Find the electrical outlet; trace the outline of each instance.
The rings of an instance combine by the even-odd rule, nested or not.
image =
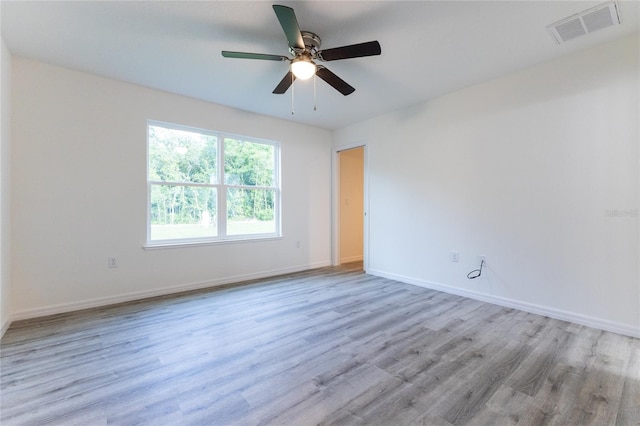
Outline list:
[[[450,252],[450,261],[453,262],[459,262],[459,252],[455,251],[451,251],[453,252]]]
[[[484,265],[482,266],[487,267],[488,265],[487,260],[485,255],[479,255],[478,258],[478,263],[481,264],[484,262]]]
[[[118,266],[118,258],[114,256],[110,256],[112,257],[108,257],[108,268],[117,268]]]

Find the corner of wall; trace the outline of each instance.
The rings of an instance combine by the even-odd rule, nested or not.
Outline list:
[[[10,228],[11,191],[10,180],[11,130],[11,88],[12,56],[3,39],[0,38],[1,49],[0,56],[0,94],[0,180],[0,339],[11,325],[11,284],[10,261]]]
[[[639,244],[637,215],[639,187],[639,108],[638,39],[637,34],[558,58],[418,104],[337,130],[332,134],[335,147],[364,138],[368,141],[370,234],[368,273],[485,300],[628,335],[640,336]],[[478,254],[490,256],[494,279],[469,284],[465,273],[475,268]],[[402,144],[389,144],[384,130],[391,129]],[[447,257],[453,248],[463,260],[453,264]]]

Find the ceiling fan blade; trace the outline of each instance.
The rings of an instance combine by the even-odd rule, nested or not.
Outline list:
[[[289,59],[288,57],[279,55],[264,54],[254,53],[241,52],[227,51],[222,51],[222,56],[228,58],[253,59],[263,60],[280,61],[288,61]]]
[[[318,52],[318,56],[325,61],[329,61],[361,57],[380,55],[381,53],[381,48],[378,41],[367,42],[334,48],[328,49]]]
[[[284,94],[292,84],[295,79],[295,77],[291,71],[290,70],[272,92],[274,94]]]
[[[335,74],[326,68],[322,66],[318,66],[316,73],[317,76],[326,82],[345,96],[349,95],[355,91],[355,89]]]
[[[288,41],[289,47],[301,49],[305,48],[301,32],[293,9],[289,7],[280,5],[273,5],[274,10]]]

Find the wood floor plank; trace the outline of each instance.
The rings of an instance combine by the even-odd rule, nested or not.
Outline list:
[[[619,426],[633,424],[640,425],[640,339],[629,339],[630,353],[629,361],[624,376],[624,381],[620,403],[617,410],[616,425]]]
[[[531,355],[526,358],[518,368],[518,372],[508,379],[507,384],[514,389],[531,396],[535,396],[542,386],[551,372],[557,365],[561,359],[563,354],[574,335],[558,328],[554,328],[545,336],[545,340],[532,351]]]
[[[454,425],[465,424],[484,408],[485,404],[500,387],[505,380],[515,371],[532,350],[530,346],[510,344],[498,353],[496,358],[490,360],[486,365],[486,369],[470,378],[465,384],[458,397],[448,401],[449,408],[442,417]]]
[[[162,425],[418,425],[441,426],[478,425],[640,425],[640,340],[364,274],[360,262],[275,277],[13,323],[0,342],[0,422],[3,426],[52,424],[111,425],[139,424]]]

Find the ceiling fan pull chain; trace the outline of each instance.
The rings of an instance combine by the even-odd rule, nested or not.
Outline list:
[[[316,87],[316,75],[314,72],[313,78],[314,96],[314,106],[313,110],[316,111],[317,109],[317,104]]]
[[[294,109],[294,101],[295,85],[295,81],[293,73],[291,73],[291,77],[292,81],[291,86],[291,90],[292,95],[291,102],[291,115],[293,115],[295,114]]]

